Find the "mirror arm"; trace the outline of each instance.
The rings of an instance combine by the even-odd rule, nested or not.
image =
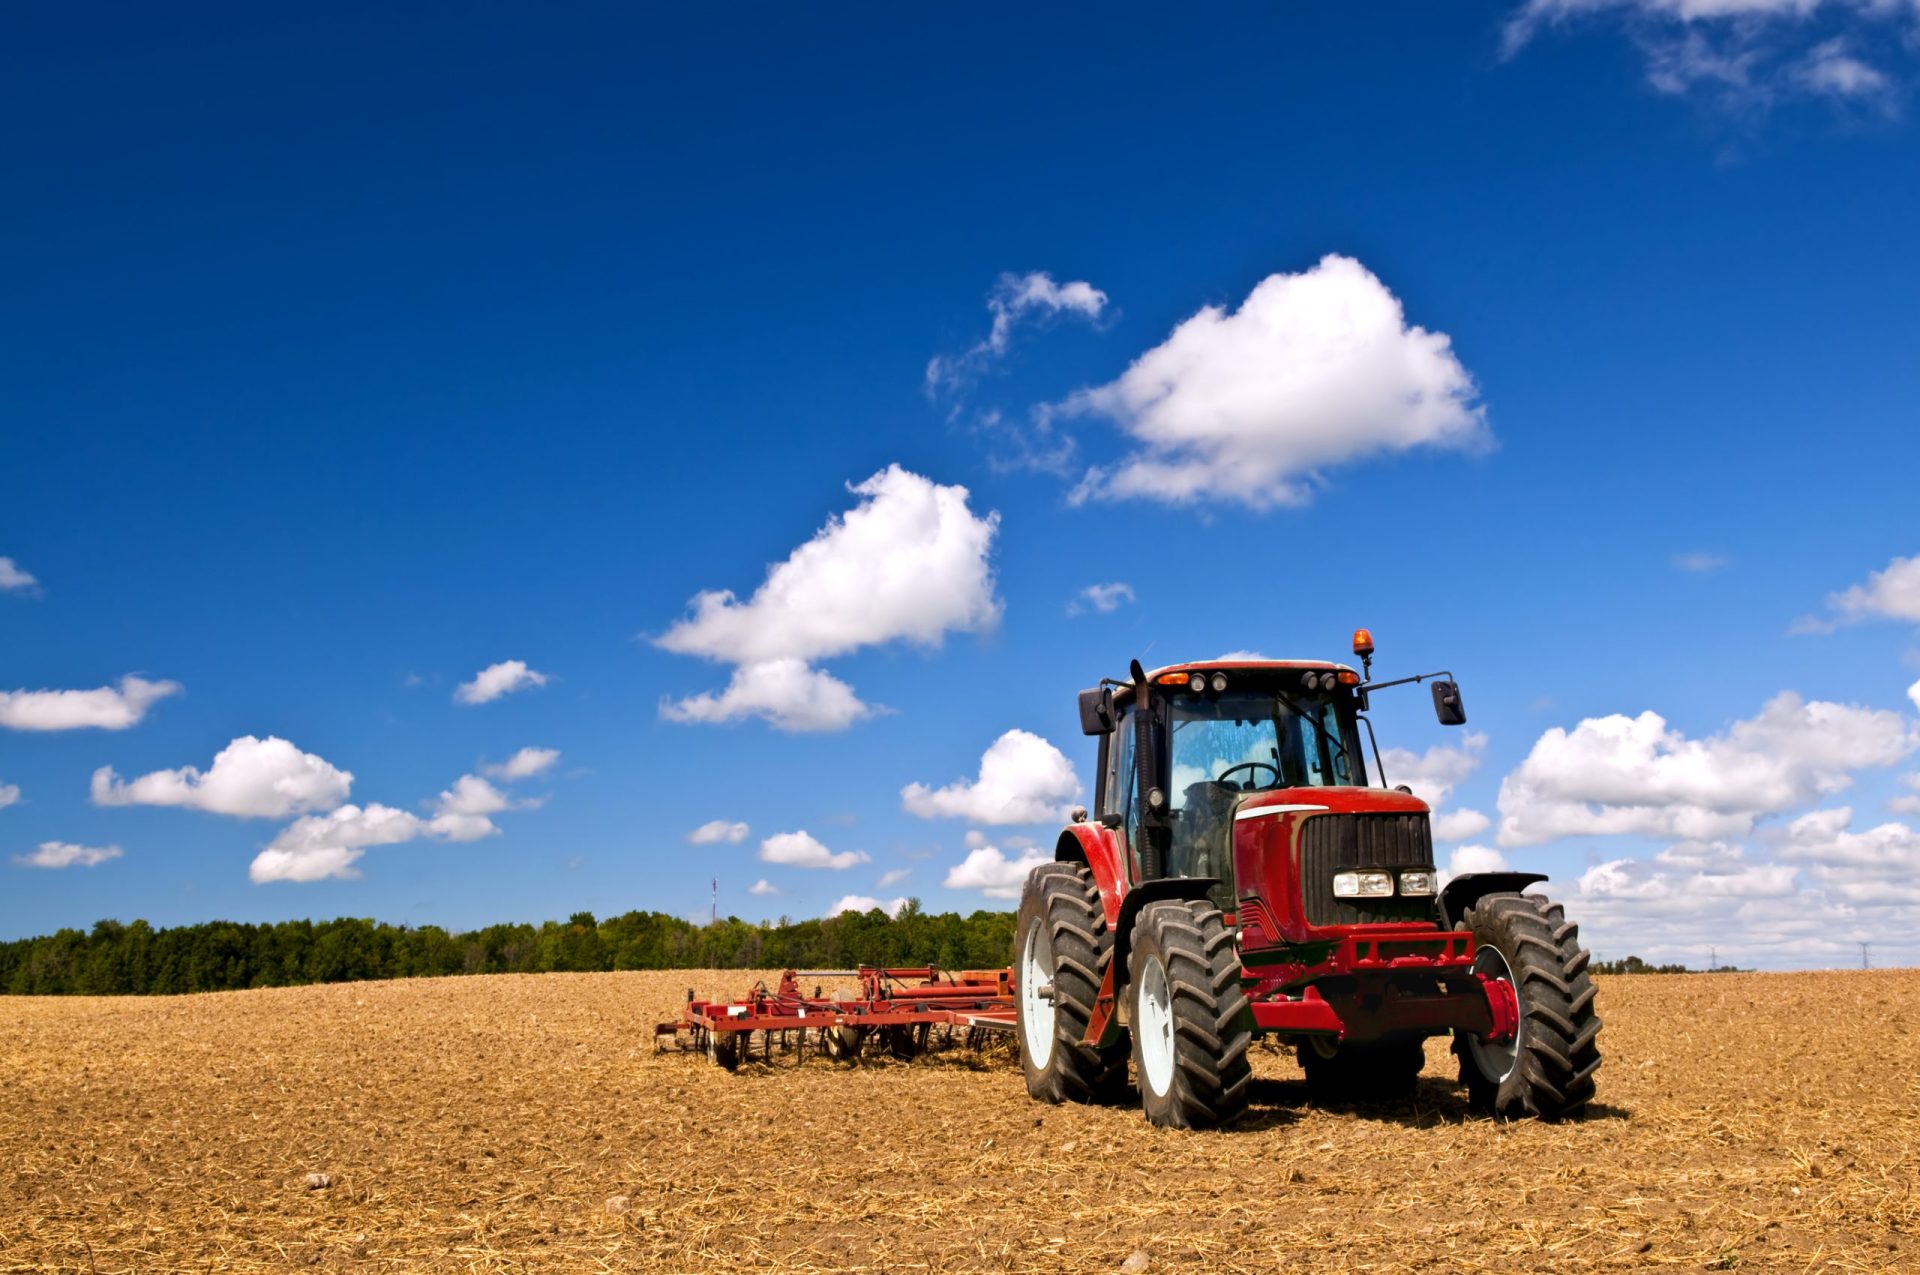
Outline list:
[[[1420,683],[1430,679],[1443,678],[1447,680],[1456,680],[1449,669],[1386,681],[1364,683],[1355,689],[1360,693],[1364,693],[1406,684]]]

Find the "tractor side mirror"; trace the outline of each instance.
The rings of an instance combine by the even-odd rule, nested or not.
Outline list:
[[[1439,680],[1432,683],[1431,690],[1436,717],[1441,725],[1448,726],[1464,725],[1467,720],[1457,683],[1447,680]]]
[[[1103,686],[1080,692],[1078,698],[1081,724],[1084,735],[1093,736],[1111,734],[1114,728],[1112,697],[1111,689]]]

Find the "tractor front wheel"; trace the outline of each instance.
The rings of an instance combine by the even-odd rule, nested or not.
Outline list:
[[[1456,1032],[1454,1050],[1459,1058],[1461,1080],[1475,1106],[1502,1119],[1529,1116],[1552,1120],[1578,1114],[1595,1094],[1594,1074],[1602,1062],[1596,1040],[1602,1024],[1594,1009],[1596,991],[1587,972],[1590,954],[1578,945],[1577,925],[1566,920],[1562,906],[1537,896],[1498,892],[1479,899],[1458,927],[1472,930],[1476,950],[1475,973],[1510,985],[1520,1009],[1517,1033],[1506,1042]]]
[[[1155,1126],[1192,1129],[1224,1124],[1244,1113],[1250,1089],[1248,1002],[1241,985],[1241,965],[1232,935],[1219,910],[1206,900],[1150,902],[1138,915],[1131,942],[1131,1026],[1142,1104],[1148,1120]]]
[[[1014,959],[1018,983],[1016,1015],[1022,1065],[1030,1095],[1041,1102],[1112,1102],[1125,1093],[1127,1046],[1124,1036],[1102,1049],[1081,1044],[1112,952],[1112,937],[1107,928],[1097,887],[1085,865],[1057,863],[1038,866],[1027,879],[1018,913]]]

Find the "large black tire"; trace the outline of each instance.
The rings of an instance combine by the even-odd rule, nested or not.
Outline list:
[[[1104,1049],[1081,1045],[1112,951],[1112,941],[1091,872],[1081,864],[1053,863],[1034,868],[1025,885],[1018,914],[1013,962],[1017,981],[1035,977],[1041,983],[1031,989],[1023,985],[1016,990],[1016,1028],[1028,1091],[1034,1099],[1045,1102],[1114,1102],[1125,1095],[1128,1046],[1125,1033]],[[1050,1001],[1042,994],[1051,986]]]
[[[1537,896],[1498,892],[1479,899],[1458,927],[1472,930],[1476,948],[1476,970],[1511,982],[1520,1010],[1518,1034],[1510,1045],[1500,1046],[1457,1032],[1453,1048],[1460,1060],[1460,1077],[1474,1106],[1501,1118],[1535,1117],[1552,1120],[1578,1114],[1595,1095],[1594,1075],[1602,1062],[1596,1040],[1603,1024],[1595,1012],[1595,988],[1587,971],[1591,955],[1579,946],[1577,925],[1566,920],[1562,906]]]
[[[1133,931],[1130,954],[1131,1025],[1135,1066],[1144,1112],[1152,1125],[1193,1130],[1228,1123],[1245,1112],[1251,1083],[1249,1003],[1241,985],[1242,969],[1233,935],[1211,901],[1152,902],[1141,910]]]
[[[1323,1048],[1309,1042],[1299,1046],[1299,1060],[1305,1075],[1310,1096],[1319,1101],[1358,1102],[1393,1100],[1408,1097],[1414,1090],[1425,1061],[1424,1041],[1417,1037],[1405,1037],[1362,1044],[1345,1044]]]

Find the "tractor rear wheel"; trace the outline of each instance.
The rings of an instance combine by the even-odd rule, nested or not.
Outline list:
[[[1550,1120],[1578,1114],[1595,1095],[1594,1074],[1602,1062],[1596,1040],[1602,1024],[1594,1009],[1596,991],[1587,972],[1590,954],[1579,946],[1577,925],[1566,920],[1562,906],[1537,896],[1498,892],[1480,898],[1457,928],[1471,929],[1476,947],[1475,972],[1511,985],[1518,1003],[1519,1023],[1515,1038],[1501,1043],[1457,1032],[1453,1048],[1459,1058],[1461,1079],[1474,1106],[1504,1119],[1531,1115]]]
[[[1317,1040],[1300,1045],[1298,1054],[1311,1097],[1325,1101],[1372,1101],[1404,1098],[1413,1092],[1425,1062],[1424,1041],[1418,1037],[1403,1037],[1360,1044],[1323,1045]]]
[[[1112,937],[1107,928],[1098,890],[1086,865],[1057,862],[1038,867],[1027,877],[1018,914],[1014,958],[1018,987],[1016,1015],[1022,1065],[1030,1095],[1041,1102],[1113,1102],[1125,1093],[1127,1044],[1124,1033],[1105,1049],[1081,1045],[1112,951]]]
[[[1193,1129],[1225,1124],[1246,1110],[1250,1085],[1248,1002],[1241,985],[1242,969],[1235,943],[1220,911],[1206,900],[1152,902],[1142,909],[1133,931],[1130,956],[1131,1020],[1136,1068],[1145,1115],[1155,1126]]]

